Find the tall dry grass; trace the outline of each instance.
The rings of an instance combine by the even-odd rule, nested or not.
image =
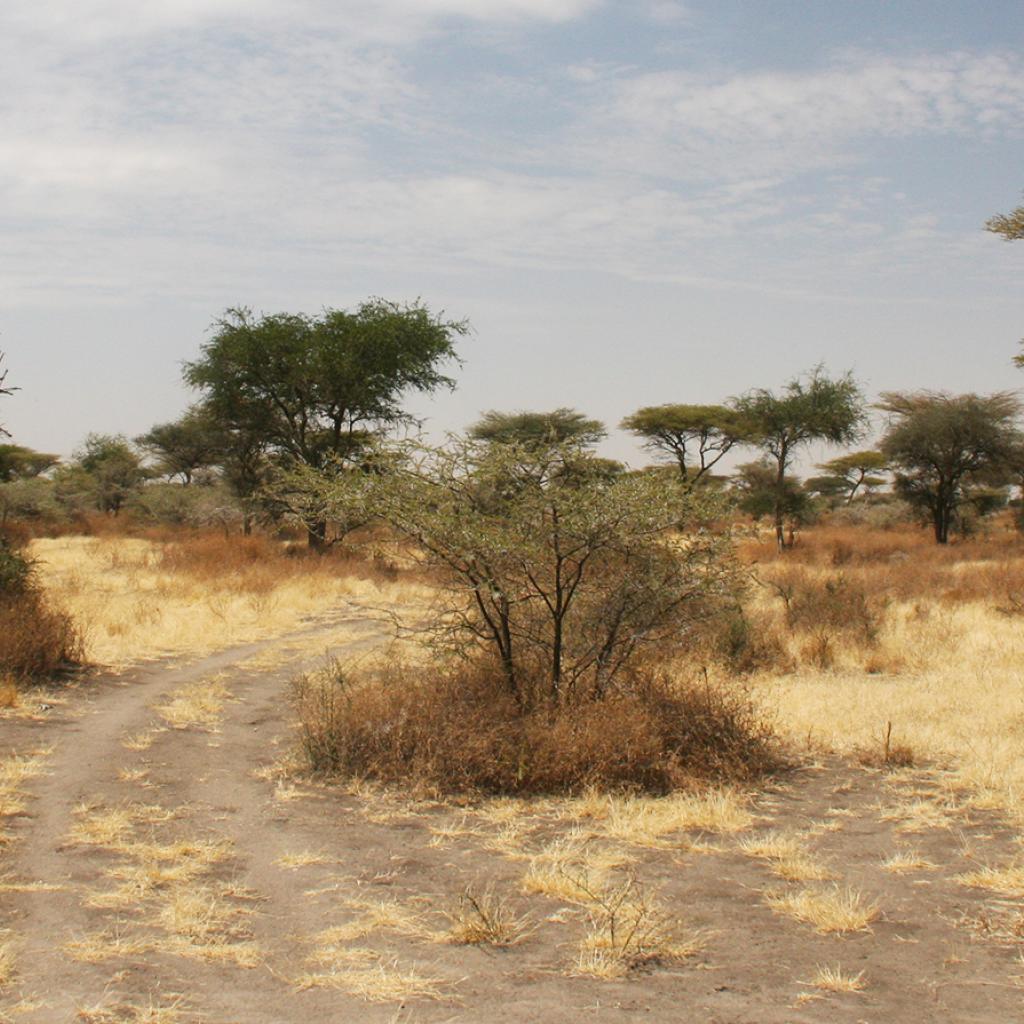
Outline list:
[[[745,611],[745,640],[763,656],[753,660],[749,683],[776,715],[778,727],[795,743],[860,756],[872,763],[885,762],[885,754],[899,747],[900,759],[948,767],[950,783],[970,788],[977,800],[1004,808],[1024,824],[1024,605],[1024,541],[1009,529],[997,529],[989,536],[940,547],[922,530],[875,531],[854,527],[807,530],[795,549],[780,556],[768,543],[747,542],[741,550],[758,578]]]
[[[28,550],[37,564],[39,584],[67,610],[84,631],[86,655],[92,662],[117,668],[161,656],[194,655],[289,632],[309,620],[337,611],[346,601],[374,607],[417,602],[423,595],[423,585],[376,561],[341,557],[312,557],[270,537],[226,537],[218,533],[166,532],[161,539],[120,536],[67,536],[33,539]]]

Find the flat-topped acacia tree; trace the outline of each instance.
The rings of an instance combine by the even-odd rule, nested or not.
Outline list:
[[[734,400],[731,407],[740,415],[748,431],[749,443],[760,449],[775,468],[776,492],[774,515],[776,539],[780,551],[787,546],[784,525],[787,494],[787,472],[796,454],[810,443],[850,444],[862,436],[866,418],[861,390],[849,372],[835,379],[829,377],[821,365],[804,375],[790,380],[779,394],[762,388],[752,390]]]
[[[227,432],[260,440],[262,450],[286,466],[305,466],[328,473],[357,460],[369,440],[390,426],[413,422],[400,403],[409,391],[427,393],[456,384],[441,371],[445,363],[457,362],[454,340],[468,331],[467,322],[446,320],[418,302],[407,306],[373,298],[351,311],[328,309],[319,317],[285,313],[257,316],[247,309],[230,309],[214,325],[215,335],[202,346],[200,358],[185,365],[185,381],[204,392],[206,407]],[[310,546],[321,547],[326,539],[326,521],[307,523]]]
[[[748,433],[747,425],[734,409],[721,405],[664,404],[642,408],[623,419],[619,426],[644,439],[645,447],[675,461],[684,487],[691,489],[699,483],[729,451],[746,440]]]

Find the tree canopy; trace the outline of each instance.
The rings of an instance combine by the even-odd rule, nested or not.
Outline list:
[[[216,465],[223,456],[226,443],[224,433],[209,408],[199,405],[190,408],[176,421],[153,426],[149,431],[135,439],[135,443],[157,461],[156,471],[169,477],[180,476],[183,483],[190,484],[197,471]]]
[[[988,231],[998,234],[1008,241],[1024,239],[1024,206],[1019,206],[1008,214],[1001,214],[993,216],[987,221],[985,226]]]
[[[806,375],[791,379],[778,394],[767,389],[755,389],[734,400],[732,406],[747,425],[751,444],[759,448],[775,464],[776,496],[774,515],[777,542],[780,548],[785,547],[784,522],[787,497],[786,474],[796,453],[812,441],[849,445],[863,434],[866,421],[862,391],[849,372],[835,379],[828,376],[823,367],[817,366]]]
[[[937,543],[947,543],[959,507],[971,497],[971,488],[1006,481],[1017,464],[1024,440],[1017,422],[1022,408],[1016,396],[1009,392],[953,395],[942,392],[923,391],[915,392],[883,392],[877,407],[888,413],[891,418],[880,448],[894,469],[896,489],[902,496],[930,514]]]
[[[841,482],[847,505],[851,503],[861,487],[868,488],[880,486],[886,481],[877,475],[888,470],[888,457],[877,450],[865,450],[848,453],[818,465],[820,469],[825,470],[829,478],[833,478]]]
[[[749,434],[748,426],[738,411],[722,405],[664,404],[657,406],[644,407],[623,419],[621,427],[645,439],[645,447],[674,460],[677,464],[682,481],[689,487],[696,485],[734,446],[743,442]],[[691,470],[691,455],[695,456],[696,462]]]
[[[549,446],[571,441],[588,448],[603,440],[607,433],[603,424],[598,420],[587,418],[585,414],[572,408],[562,407],[547,412],[518,411],[514,412],[502,412],[493,410],[483,413],[480,419],[468,429],[468,434],[473,439],[490,443]]]
[[[328,309],[319,317],[282,313],[257,317],[248,309],[230,309],[215,325],[215,336],[202,347],[200,358],[185,365],[185,381],[204,392],[209,410],[223,425],[263,438],[267,449],[306,465],[323,468],[339,456],[347,456],[362,447],[369,433],[385,426],[411,421],[399,402],[407,391],[430,393],[441,387],[454,387],[454,381],[440,371],[444,363],[457,360],[453,339],[468,332],[466,322],[446,321],[419,304],[404,306],[374,298],[352,312]]]
[[[0,482],[7,482],[17,479],[37,477],[59,463],[59,455],[38,452],[26,447],[12,444],[0,444]]]

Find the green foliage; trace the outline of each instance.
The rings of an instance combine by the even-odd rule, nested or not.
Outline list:
[[[24,592],[30,583],[32,569],[28,560],[2,537],[0,537],[0,599]]]
[[[733,489],[738,497],[738,508],[756,520],[768,517],[777,517],[781,511],[782,520],[791,535],[798,526],[812,522],[817,518],[818,508],[810,491],[803,487],[797,479],[787,476],[779,483],[776,468],[766,460],[740,465],[733,480]]]
[[[75,453],[73,469],[78,471],[77,476],[63,478],[69,482],[73,479],[75,483],[86,494],[90,495],[95,507],[104,512],[117,515],[130,495],[140,486],[147,476],[138,454],[123,435],[90,434],[86,438],[82,448]]]
[[[1013,393],[1001,392],[986,396],[923,391],[919,392],[884,392],[878,407],[891,416],[880,448],[895,469],[895,486],[898,494],[930,516],[938,544],[947,542],[960,508],[976,488],[1006,483],[1014,472],[1019,470],[1024,439],[1017,422],[1022,407]]]
[[[826,442],[834,444],[850,444],[862,435],[866,422],[863,395],[849,372],[835,379],[829,377],[819,365],[804,376],[791,379],[778,395],[768,389],[755,389],[734,400],[733,407],[746,424],[749,438],[775,465],[775,487],[774,516],[777,542],[780,548],[785,547],[784,521],[788,502],[793,501],[786,475],[796,453],[811,442]]]
[[[151,482],[137,490],[128,498],[125,507],[136,518],[144,522],[195,527],[217,526],[226,529],[239,526],[244,518],[239,500],[231,490],[223,484],[191,485],[169,482]]]
[[[225,453],[227,441],[216,419],[208,408],[200,405],[191,407],[178,421],[155,425],[146,433],[136,438],[135,443],[157,461],[157,473],[171,477],[180,476],[184,484],[190,484],[198,471],[218,464]]]
[[[492,443],[547,447],[565,442],[574,442],[584,447],[591,447],[606,437],[606,429],[600,421],[587,418],[584,413],[570,408],[562,407],[548,412],[536,412],[522,411],[507,413],[493,410],[486,412],[468,431],[469,436],[475,440]]]
[[[23,478],[30,478],[38,476],[57,465],[59,461],[59,456],[38,452],[22,446],[10,444],[0,444],[0,483]]]
[[[486,651],[500,663],[509,690],[522,705],[602,696],[635,656],[659,643],[677,642],[691,633],[697,620],[735,587],[735,576],[724,540],[698,528],[700,523],[721,509],[709,495],[686,494],[680,484],[644,474],[609,476],[584,469],[593,457],[577,442],[542,448],[464,440],[442,448],[412,447],[405,466],[380,477],[372,501],[381,515],[412,540],[444,585],[445,607],[437,616],[436,639],[458,652]],[[673,546],[666,532],[684,518],[689,529],[684,543]]]
[[[466,323],[445,321],[420,304],[403,307],[381,300],[371,300],[352,312],[328,309],[320,318],[281,313],[257,318],[247,309],[228,310],[198,360],[186,364],[185,377],[189,384],[204,391],[209,410],[224,427],[262,439],[264,448],[318,468],[361,447],[372,429],[409,420],[398,402],[409,389],[426,393],[455,384],[439,367],[455,358],[454,339],[468,330]]]
[[[818,468],[825,470],[829,477],[842,483],[841,491],[844,495],[847,504],[852,502],[859,489],[863,488],[868,491],[885,483],[884,478],[877,475],[889,470],[887,455],[875,450],[864,450],[845,454],[820,465]]]
[[[0,525],[11,519],[60,521],[66,518],[67,510],[57,499],[57,489],[54,481],[40,477],[17,478],[7,483],[0,484]]]
[[[985,226],[988,231],[1001,235],[1007,241],[1024,239],[1024,206],[1019,206],[1008,214],[995,215],[986,222]]]
[[[683,481],[692,486],[702,479],[735,446],[746,441],[750,427],[735,410],[721,405],[698,405],[666,404],[661,406],[645,407],[624,418],[620,426],[645,439],[645,447],[675,461]],[[696,456],[696,465],[691,468],[691,454]]]

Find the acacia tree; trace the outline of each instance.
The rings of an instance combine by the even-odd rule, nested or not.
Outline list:
[[[454,387],[454,381],[440,371],[444,363],[457,360],[453,341],[468,331],[466,322],[444,320],[419,303],[404,306],[374,298],[352,312],[328,309],[319,317],[283,313],[257,317],[248,309],[230,309],[215,325],[215,336],[203,346],[200,358],[185,365],[185,381],[204,392],[207,406],[225,430],[250,440],[259,439],[262,451],[290,465],[305,465],[324,472],[357,459],[370,438],[387,427],[412,422],[399,403],[408,390],[429,393],[443,387]],[[310,546],[319,547],[326,541],[326,521],[308,524]]]
[[[1019,206],[1008,214],[1001,214],[993,216],[987,221],[985,226],[987,230],[1000,235],[1007,241],[1019,240],[1024,239],[1024,206]]]
[[[755,389],[734,400],[732,407],[741,417],[749,432],[750,443],[760,449],[765,457],[771,461],[775,472],[775,496],[773,513],[777,543],[780,550],[788,547],[784,526],[788,496],[787,473],[796,454],[813,441],[847,445],[862,436],[865,422],[864,401],[860,388],[849,372],[835,379],[827,376],[823,367],[819,366],[802,377],[794,378],[785,385],[780,395],[766,389]]]
[[[604,695],[633,656],[653,643],[686,636],[715,599],[731,592],[736,580],[721,538],[694,528],[684,545],[671,546],[664,533],[684,518],[692,525],[713,512],[714,499],[684,494],[680,486],[642,475],[609,479],[586,473],[567,476],[563,466],[592,458],[579,444],[565,443],[533,451],[532,459],[523,447],[456,439],[444,448],[414,447],[404,466],[381,476],[372,504],[384,518],[413,541],[441,584],[443,606],[434,620],[439,638],[463,654],[481,650],[494,656],[510,692],[522,706]]]
[[[867,490],[881,485],[886,481],[877,474],[888,471],[888,458],[881,452],[874,450],[866,450],[846,454],[818,465],[819,469],[825,470],[828,475],[841,483],[846,505],[852,503],[859,489],[863,487]]]
[[[586,448],[594,446],[606,437],[606,429],[600,421],[586,417],[584,413],[566,406],[547,412],[519,411],[515,412],[502,412],[493,410],[483,413],[480,419],[468,429],[468,435],[472,439],[489,443],[513,444],[551,448],[565,442],[572,442]]]
[[[621,427],[645,439],[645,447],[675,460],[684,486],[691,490],[730,450],[748,438],[748,427],[734,409],[719,405],[662,404],[658,406],[644,407],[623,419]],[[695,464],[691,469],[691,454],[697,459]]]
[[[880,447],[894,469],[896,490],[910,502],[926,511],[931,519],[937,544],[947,544],[959,508],[970,499],[972,488],[1007,482],[1024,441],[1018,423],[1022,405],[1011,392],[1000,392],[985,396],[973,394],[953,395],[941,392],[922,391],[918,392],[884,392],[877,407],[889,414],[890,420]]]
[[[169,477],[180,476],[184,484],[189,485],[197,471],[209,468],[219,463],[225,453],[225,438],[216,418],[207,406],[198,405],[190,407],[177,421],[156,425],[135,439],[135,443],[157,461],[157,471]]]
[[[19,479],[28,479],[37,477],[58,464],[60,460],[58,455],[39,452],[23,446],[12,444],[0,444],[0,482],[8,482]]]
[[[81,449],[75,453],[74,462],[69,468],[68,482],[75,480],[90,497],[98,509],[114,516],[118,515],[128,497],[142,484],[147,475],[138,454],[131,446],[125,437],[118,435],[89,434],[86,438]]]

